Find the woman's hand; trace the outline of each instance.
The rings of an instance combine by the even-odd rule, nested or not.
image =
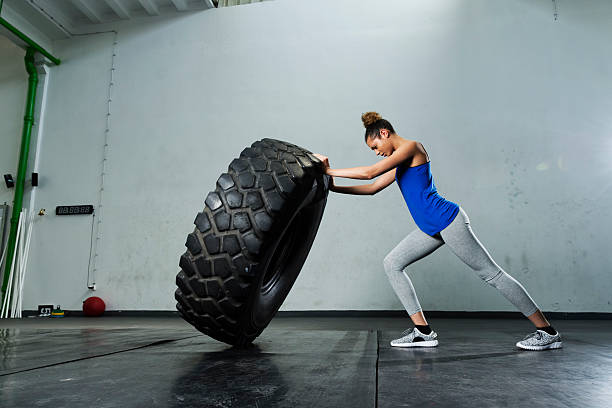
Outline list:
[[[313,155],[317,157],[318,159],[322,161],[324,170],[324,174],[328,174],[329,164],[328,157],[318,154],[314,153]],[[330,191],[334,191],[335,186],[334,181],[334,177],[330,175],[329,179],[330,179],[329,185],[328,188]]]
[[[328,188],[330,191],[334,191],[335,186],[334,181],[334,177],[332,176],[330,176],[330,182]]]
[[[324,173],[327,174],[327,171],[329,168],[330,167],[328,157],[316,153],[312,154],[324,163],[323,164]]]

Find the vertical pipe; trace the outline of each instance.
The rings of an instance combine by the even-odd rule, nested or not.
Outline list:
[[[34,56],[36,49],[32,47],[28,47],[24,58],[26,69],[29,75],[28,84],[28,90],[22,136],[17,178],[15,188],[14,202],[11,221],[11,225],[8,242],[4,276],[2,287],[2,299],[4,300],[5,295],[16,244],[19,216],[22,210],[23,196],[25,184],[32,126],[34,114],[36,92],[38,81],[38,77],[34,61]]]

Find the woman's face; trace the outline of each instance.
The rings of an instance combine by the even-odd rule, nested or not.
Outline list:
[[[391,155],[393,151],[393,147],[388,136],[386,129],[381,129],[378,137],[374,138],[368,137],[367,144],[372,150],[376,152],[377,156],[381,155],[387,157]]]

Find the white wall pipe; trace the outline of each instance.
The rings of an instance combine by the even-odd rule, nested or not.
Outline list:
[[[5,298],[4,299],[2,311],[0,313],[0,318],[8,318],[9,297],[11,297],[12,285],[14,273],[14,269],[16,261],[16,257],[18,245],[15,246],[9,277],[9,281],[7,289]],[[23,214],[23,210],[22,210],[19,217],[18,224],[17,237],[19,237],[21,226],[22,225],[21,221]]]

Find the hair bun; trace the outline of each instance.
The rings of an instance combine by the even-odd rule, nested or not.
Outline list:
[[[363,114],[362,115],[362,120],[365,128],[382,119],[382,117],[379,113],[375,112],[367,112]]]

